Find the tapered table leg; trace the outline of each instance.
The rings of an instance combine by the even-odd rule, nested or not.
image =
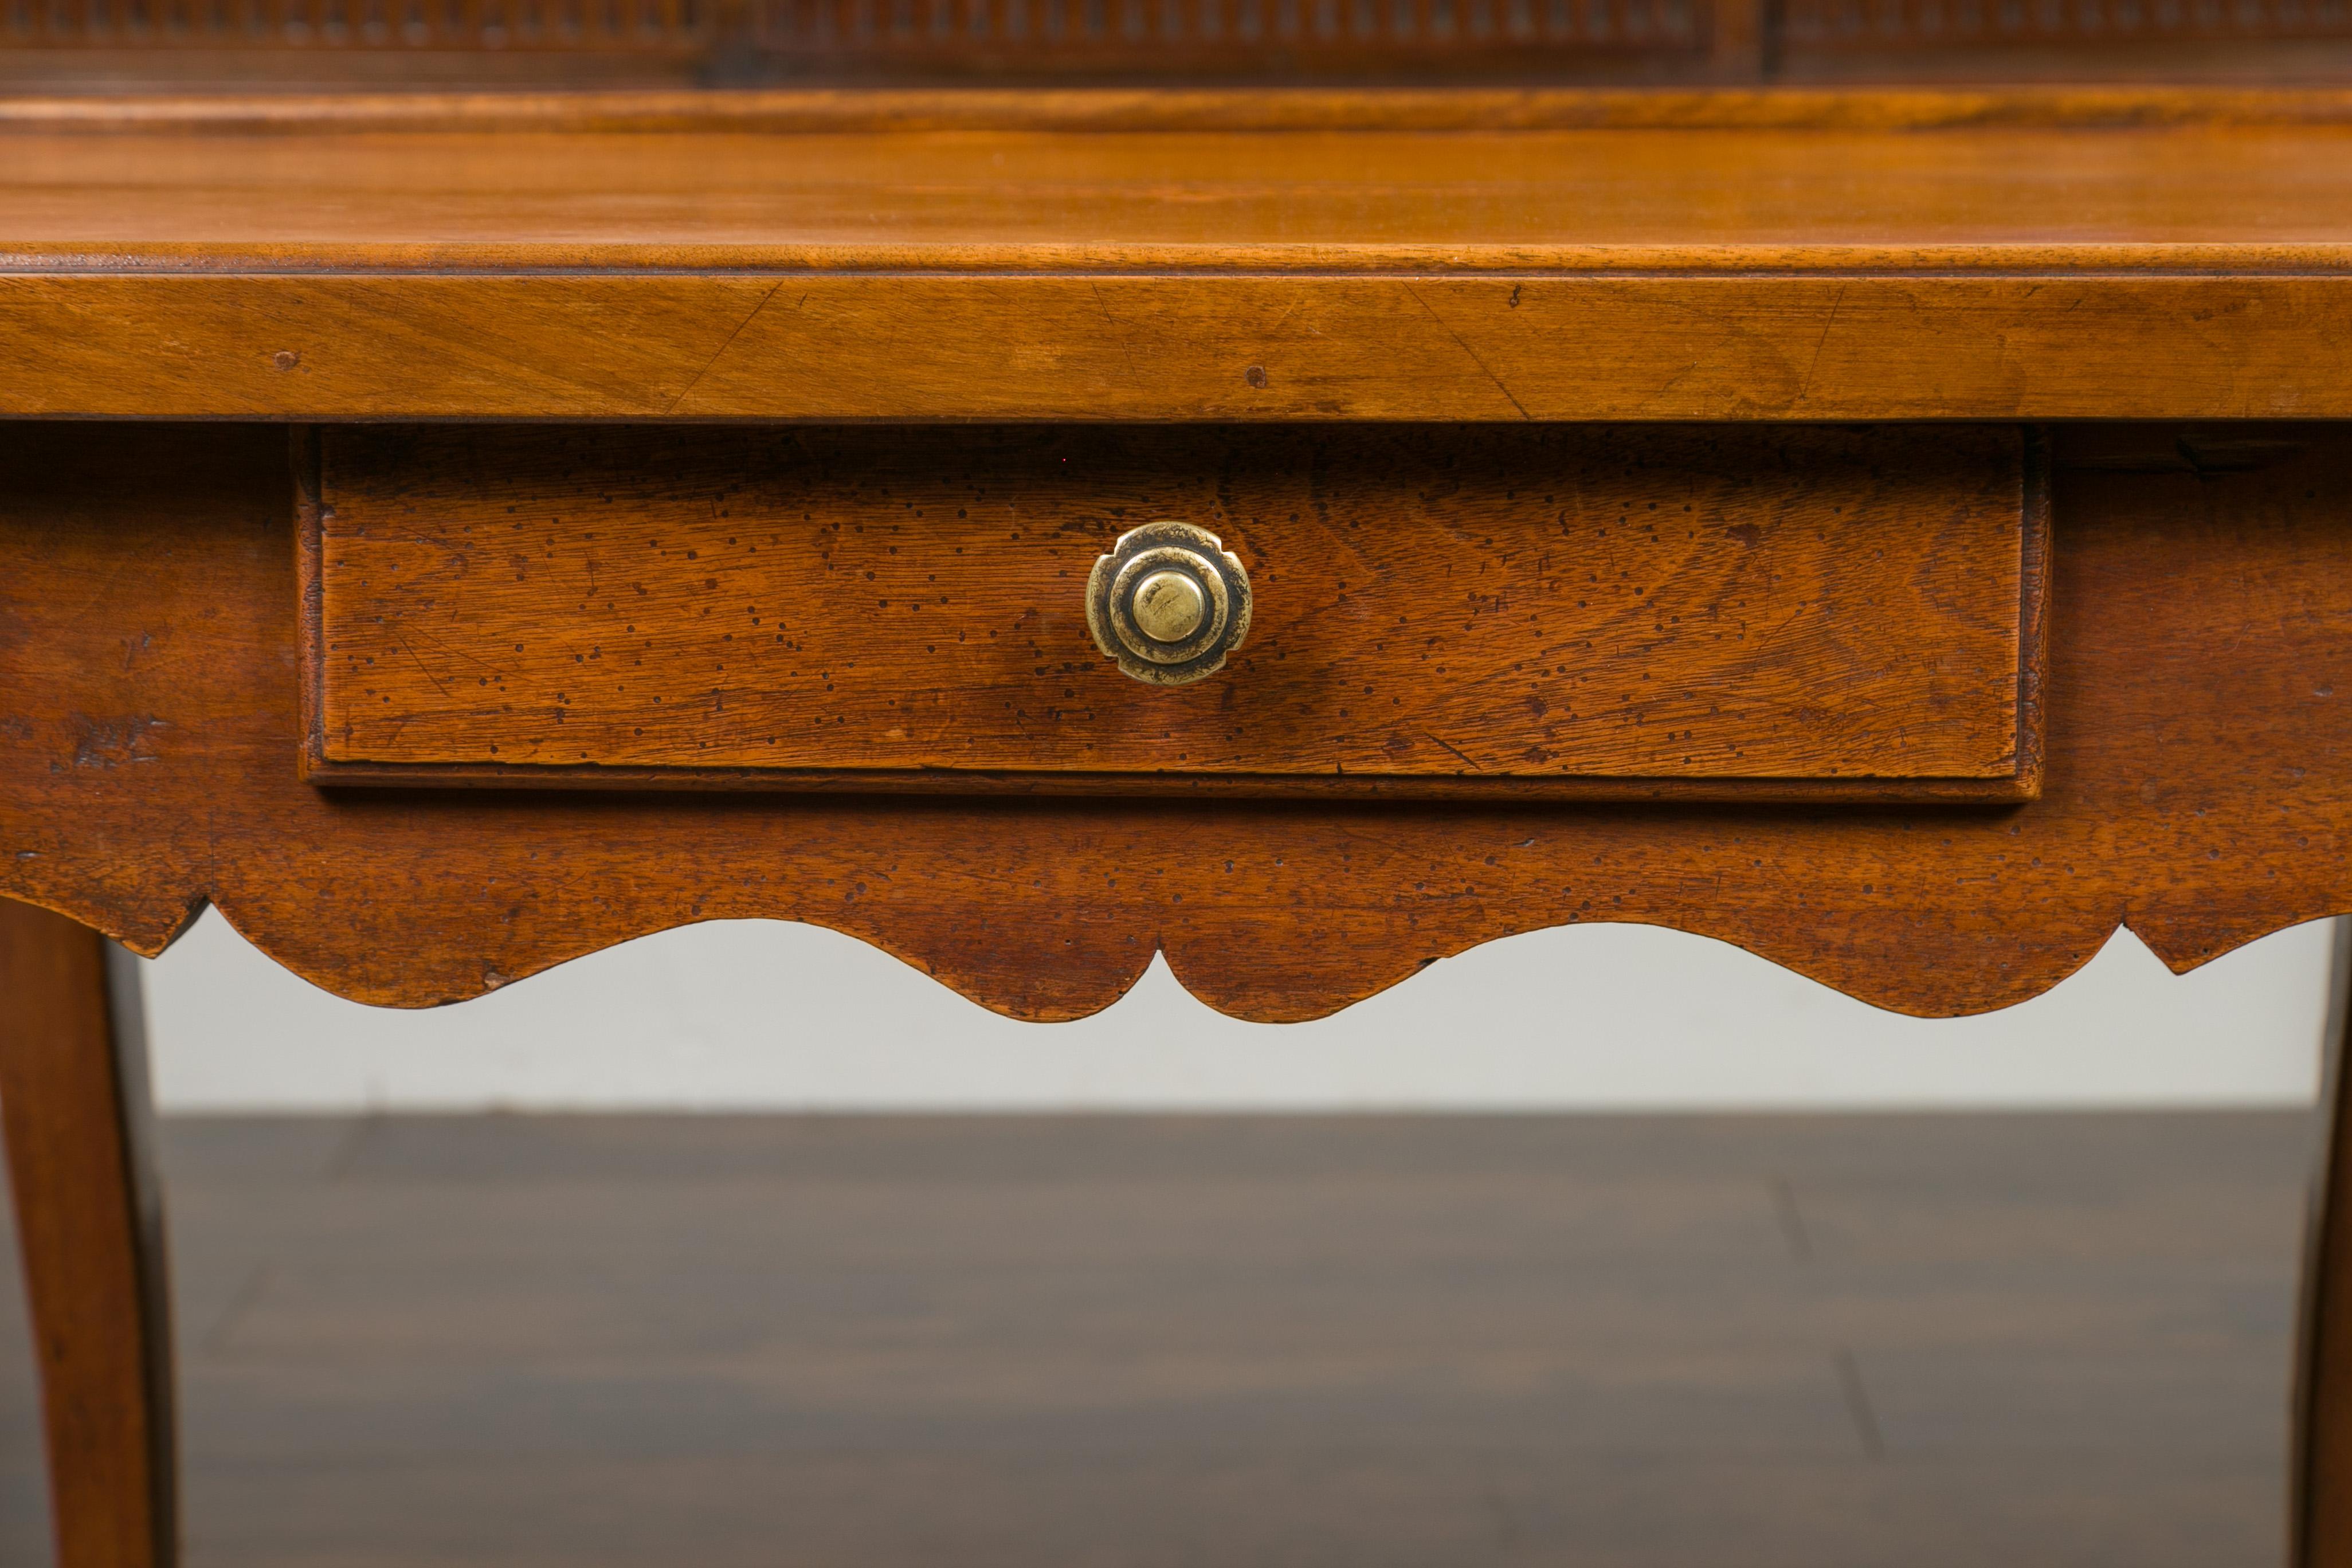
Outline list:
[[[59,1568],[168,1568],[176,1559],[175,1472],[168,1299],[159,1197],[151,1154],[152,1123],[134,960],[97,934],[58,915],[0,900],[0,1134],[5,1134],[44,1403]]]

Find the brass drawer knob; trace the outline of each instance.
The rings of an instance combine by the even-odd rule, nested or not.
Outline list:
[[[1252,599],[1248,577],[1239,559],[1224,550],[1218,536],[1189,523],[1166,519],[1144,524],[1120,536],[1110,552],[1098,558],[1089,577],[1087,605],[1089,628],[1099,649],[1130,677],[1154,684],[1181,686],[1221,669],[1228,652],[1241,646],[1250,626]]]

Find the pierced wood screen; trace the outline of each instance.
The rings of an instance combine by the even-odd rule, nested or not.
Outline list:
[[[631,51],[701,48],[717,37],[716,16],[706,0],[0,0],[0,41],[10,45],[139,47],[431,48],[487,50],[541,47]]]
[[[1328,77],[1622,81],[2140,76],[2352,74],[2352,0],[0,0],[0,84],[148,77],[434,82],[740,81],[943,76],[1306,79]]]
[[[754,38],[766,48],[828,53],[849,51],[1124,51],[1286,48],[1422,50],[1536,45],[1622,50],[1705,51],[1712,45],[1713,19],[1707,0],[754,0]]]
[[[453,56],[503,62],[499,75],[562,79],[564,58],[604,57],[603,75],[633,58],[721,79],[891,74],[1313,75],[1325,72],[1441,77],[1452,72],[1649,79],[1754,77],[1755,26],[1725,24],[1724,12],[1751,13],[1757,0],[0,0],[0,77],[29,75],[24,55],[62,51],[183,56],[215,50],[311,58],[315,74],[333,76],[338,57],[385,80],[400,57],[437,60],[436,79],[446,79]]]
[[[2004,44],[2072,45],[2087,48],[2143,41],[2224,39],[2256,41],[2352,38],[2352,0],[1785,0],[1779,38],[1785,46],[1801,48],[1847,47],[1924,50]]]

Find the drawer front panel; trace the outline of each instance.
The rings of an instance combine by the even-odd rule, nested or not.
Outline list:
[[[960,787],[1350,780],[1391,793],[1468,783],[1538,790],[1596,784],[1939,784],[1996,796],[2032,788],[2031,669],[2041,551],[2023,433],[2009,427],[1332,427],[1328,428],[335,428],[311,449],[312,773],[322,781],[455,777],[525,782],[908,783]],[[1211,677],[1172,688],[1129,678],[1097,647],[1086,609],[1090,570],[1128,530],[1169,518],[1210,531],[1246,573],[1253,606],[1245,639]]]

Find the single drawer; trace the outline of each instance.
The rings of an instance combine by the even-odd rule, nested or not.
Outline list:
[[[308,772],[316,782],[785,788],[1528,796],[2021,799],[2038,787],[2036,674],[2047,507],[2027,434],[2013,427],[1356,426],[1313,427],[329,428],[305,437]]]

